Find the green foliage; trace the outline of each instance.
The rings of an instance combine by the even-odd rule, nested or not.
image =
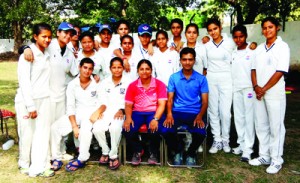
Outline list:
[[[298,0],[254,0],[248,1],[238,0],[234,1],[230,0],[207,0],[206,12],[210,15],[215,14],[212,12],[217,12],[220,18],[220,12],[228,10],[230,6],[236,9],[235,13],[243,19],[241,23],[248,24],[257,23],[263,18],[267,16],[274,16],[280,18],[282,21],[291,20],[295,21],[300,19],[299,13],[300,1]]]
[[[165,7],[163,6],[165,5],[160,4],[156,1],[152,0],[128,0],[129,4],[128,8],[126,12],[126,15],[130,21],[131,25],[133,31],[136,31],[139,24],[143,23],[147,23],[151,25],[155,28],[157,28],[156,22],[157,23],[158,22],[160,14],[160,9]]]
[[[169,7],[166,9],[162,9],[161,11],[161,15],[165,15],[169,21],[169,23],[172,19],[177,18],[181,18],[179,19],[183,20],[185,26],[190,23],[196,23],[199,27],[200,28],[204,27],[204,24],[207,19],[207,16],[200,11],[196,9],[183,11],[178,11],[178,10],[174,8]],[[169,27],[168,28],[169,30]]]
[[[228,10],[230,6],[226,3],[225,3],[221,0],[208,0],[204,1],[206,2],[200,10],[201,10],[201,14],[209,18],[216,17],[223,17],[223,16],[227,9]]]

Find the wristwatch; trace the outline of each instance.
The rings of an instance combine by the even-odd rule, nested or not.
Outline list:
[[[155,117],[152,119],[157,121],[160,120],[156,117]]]

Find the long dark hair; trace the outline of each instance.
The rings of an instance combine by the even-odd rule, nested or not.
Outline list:
[[[49,24],[45,23],[39,23],[34,25],[33,26],[32,32],[34,37],[34,35],[38,35],[40,34],[42,30],[49,30],[51,33],[52,34],[51,26]],[[31,40],[33,43],[36,43],[36,41],[33,36]]]

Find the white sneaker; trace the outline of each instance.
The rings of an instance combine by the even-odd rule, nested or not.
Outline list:
[[[224,152],[226,153],[230,153],[231,151],[231,149],[228,142],[226,141],[222,141],[223,149]]]
[[[270,174],[275,174],[279,172],[279,171],[282,167],[282,165],[280,164],[275,164],[273,161],[270,166],[266,169],[266,172]]]
[[[202,153],[203,151],[203,146],[201,144],[198,149],[198,152]]]
[[[240,146],[239,146],[235,148],[232,148],[232,153],[236,155],[239,155],[243,153],[243,152]]]
[[[269,165],[270,164],[270,160],[266,159],[262,157],[258,157],[258,158],[253,159],[249,161],[249,164],[255,166],[265,165]]]
[[[64,155],[63,153],[62,160],[67,161],[74,159],[74,156],[73,156],[69,154],[65,153]]]
[[[216,153],[220,150],[221,150],[223,146],[222,147],[222,142],[220,142],[214,141],[209,151],[209,153],[215,154]]]

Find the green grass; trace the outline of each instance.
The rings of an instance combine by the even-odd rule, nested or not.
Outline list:
[[[17,66],[17,62],[0,62],[0,108],[2,108],[10,110],[14,110],[14,99],[18,85],[17,78],[17,70],[16,72]]]
[[[208,154],[206,168],[204,169],[194,169],[144,166],[134,167],[129,165],[121,166],[119,170],[115,171],[110,171],[105,167],[94,164],[89,164],[84,168],[72,173],[65,172],[64,169],[57,172],[55,176],[51,178],[29,178],[19,173],[17,165],[18,150],[18,146],[14,145],[10,150],[6,151],[0,150],[0,182],[148,182],[152,183],[169,182],[222,182],[254,182],[261,183],[270,182],[274,183],[291,182],[300,182],[300,175],[295,175],[290,171],[295,170],[300,171],[300,106],[300,93],[288,94],[288,100],[286,118],[286,126],[287,130],[285,143],[284,156],[285,163],[282,170],[276,175],[270,175],[265,172],[266,167],[252,167],[245,163],[240,162],[238,156],[231,154],[226,154],[222,152],[214,155]],[[16,62],[0,62],[0,108],[5,108],[14,111],[14,101],[15,91],[17,87]],[[9,133],[13,139],[16,137],[12,121],[9,121]],[[3,135],[0,135],[0,146],[6,141]],[[232,136],[236,136],[234,130]],[[232,138],[232,142],[236,140]]]

